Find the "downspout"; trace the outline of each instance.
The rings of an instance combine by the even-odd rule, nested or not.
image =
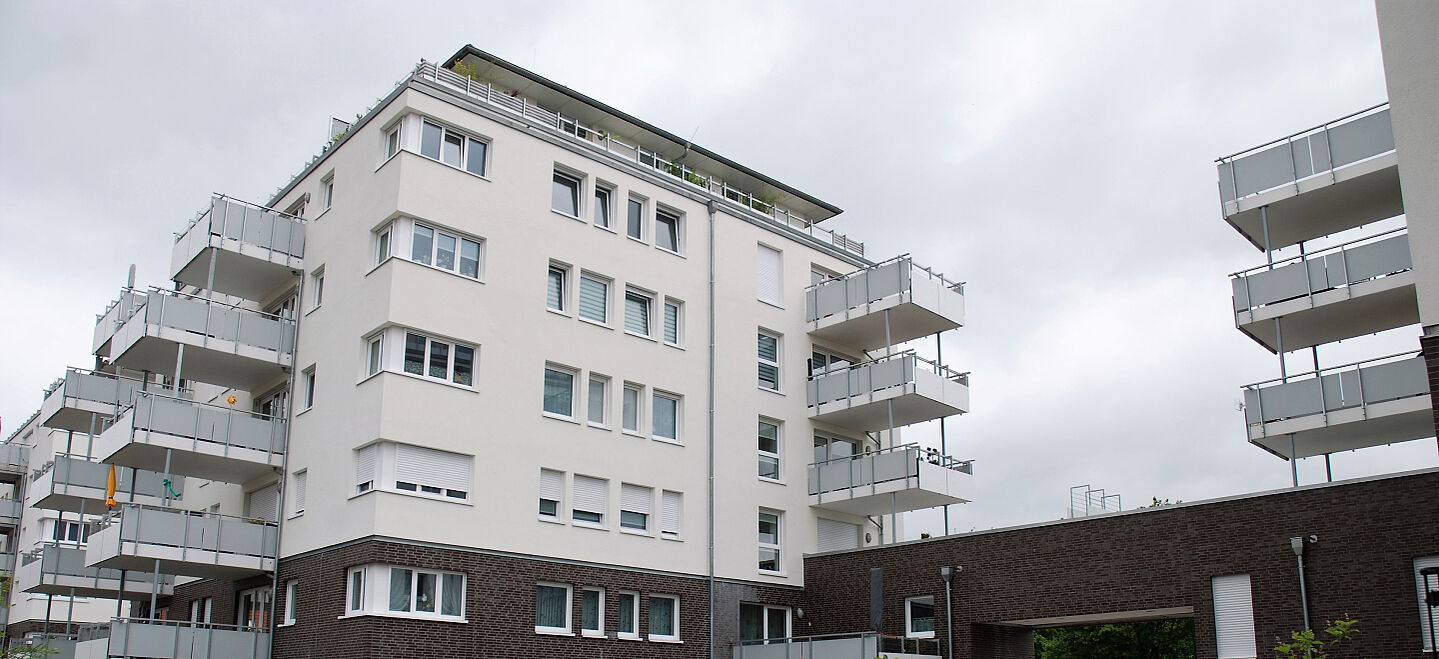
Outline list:
[[[1297,558],[1299,585],[1304,626],[1305,631],[1311,630],[1309,611],[1307,600],[1307,592],[1305,582],[1305,573],[1304,556],[1306,543],[1314,543],[1318,542],[1318,535],[1312,535],[1290,537],[1290,545]]]
[[[707,588],[708,592],[708,657],[715,657],[715,634],[714,630],[716,598],[715,589],[715,538],[716,534],[715,511],[716,400],[716,256],[716,203],[712,200],[707,203],[709,238],[708,247],[708,362],[707,464],[708,548]]]
[[[273,572],[268,631],[269,641],[269,656],[274,657],[274,642],[277,616],[276,605],[279,599],[278,580],[280,545],[284,518],[286,483],[288,475],[288,458],[291,451],[290,438],[295,406],[295,381],[300,331],[300,310],[304,302],[304,288],[305,278],[302,271],[294,271],[297,278],[296,301],[293,311],[295,315],[294,333],[291,344],[292,362],[288,377],[285,416],[284,445],[280,477],[278,481],[277,504],[275,568]]]

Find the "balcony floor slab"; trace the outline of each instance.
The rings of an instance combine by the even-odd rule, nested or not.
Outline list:
[[[1290,434],[1294,435],[1295,457],[1302,458],[1420,439],[1434,436],[1433,408],[1428,394],[1357,407],[1254,425],[1248,428],[1249,441],[1283,459],[1290,458]]]

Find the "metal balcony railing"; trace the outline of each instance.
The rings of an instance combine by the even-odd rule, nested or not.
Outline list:
[[[292,354],[295,332],[295,321],[289,317],[265,313],[202,297],[152,287],[148,292],[144,303],[132,311],[131,315],[120,319],[122,331],[136,315],[143,313],[144,325],[181,330],[202,345],[206,345],[211,341],[224,341],[287,355]],[[132,343],[144,334],[141,330],[134,336],[127,336],[125,340]]]
[[[103,313],[97,315],[92,351],[98,352],[114,335],[127,319],[133,316],[145,304],[146,296],[144,292],[125,287],[116,299],[110,302]]]
[[[197,451],[203,443],[211,446],[203,452],[211,453],[213,448],[254,450],[273,455],[282,454],[286,447],[285,420],[281,417],[248,412],[173,397],[169,392],[138,391],[134,405],[123,413],[114,425],[123,426],[128,420],[133,437],[143,432],[165,435],[191,441]]]
[[[116,598],[122,583],[129,598],[146,596],[154,590],[154,574],[140,571],[131,571],[122,575],[122,571],[118,569],[87,567],[85,548],[51,544],[40,547],[22,555],[16,578],[17,585],[28,592],[55,594],[67,594],[73,589],[81,596]],[[174,576],[161,574],[158,592],[163,595],[173,594]]]
[[[818,494],[871,486],[892,481],[913,481],[913,487],[925,487],[921,480],[921,466],[927,464],[965,474],[972,475],[972,461],[959,460],[930,448],[924,448],[916,444],[907,444],[814,463],[809,465],[809,495]]]
[[[87,548],[90,565],[114,556],[135,556],[144,558],[153,553],[145,547],[167,548],[179,551],[163,551],[164,558],[179,563],[228,566],[231,558],[240,558],[239,562],[259,566],[273,565],[277,550],[278,526],[273,522],[176,509],[124,504],[100,520]]]
[[[916,263],[906,254],[876,264],[848,274],[837,279],[832,279],[809,286],[805,290],[808,321],[813,321],[857,307],[864,307],[879,301],[912,290],[914,279],[933,281],[943,288],[964,294],[964,282],[952,282],[942,275]]]
[[[258,247],[272,255],[276,254],[303,259],[305,239],[305,219],[216,193],[212,198],[209,207],[199,213],[187,226],[186,230],[175,234],[175,245],[190,244],[193,248],[188,253],[196,253],[214,237]]]
[[[1413,269],[1407,228],[1400,228],[1348,242],[1312,253],[1293,257],[1231,274],[1236,312],[1251,310],[1270,304],[1313,295],[1323,291],[1344,287]]]
[[[909,656],[941,657],[939,641],[935,639],[911,638],[881,634],[873,632],[856,633],[803,636],[773,639],[739,641],[734,648],[734,659],[872,659],[890,654]]]
[[[915,382],[917,372],[923,371],[935,374],[946,380],[969,386],[969,372],[956,372],[948,367],[918,356],[914,351],[910,350],[868,361],[862,362],[809,377],[807,392],[808,406],[813,407],[827,403],[849,399],[871,399],[885,390]]]
[[[24,502],[18,499],[6,498],[0,498],[0,526],[14,526],[18,523],[24,508]]]
[[[1395,147],[1387,102],[1235,154],[1217,159],[1221,200],[1226,206],[1226,217],[1232,213],[1227,209],[1230,202],[1317,176],[1332,175],[1336,169],[1393,151]]]
[[[1416,396],[1428,396],[1430,392],[1425,361],[1417,352],[1411,351],[1251,384],[1244,387],[1244,412],[1247,424],[1253,426],[1293,418],[1322,414]]]
[[[16,474],[22,474],[29,469],[30,446],[22,444],[5,442],[0,444],[0,472]]]
[[[80,512],[76,504],[82,500],[91,503],[90,512],[103,511],[110,470],[114,469],[117,477],[115,499],[123,503],[135,503],[137,498],[146,503],[158,503],[165,499],[180,499],[183,495],[185,480],[184,476],[174,475],[168,476],[169,484],[163,474],[93,461],[83,456],[57,454],[53,460],[31,474],[26,500],[36,507],[45,508],[45,503],[52,502],[66,507],[52,509]]]
[[[147,657],[157,659],[211,659],[224,658],[267,659],[270,655],[270,640],[268,630],[245,626],[192,622],[181,620],[134,618],[115,618],[108,624],[82,626],[80,630],[80,641],[106,645],[105,654],[96,656],[121,657]]]

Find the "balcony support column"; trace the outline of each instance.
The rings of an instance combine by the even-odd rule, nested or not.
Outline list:
[[[177,353],[173,384],[178,397],[180,387],[179,383],[182,376],[182,370],[185,344],[181,342],[177,342]]]
[[[156,558],[154,562],[154,569],[152,575],[152,589],[150,601],[150,618],[158,617],[156,615],[158,592],[160,580],[159,578],[160,572],[160,559]]]
[[[940,431],[941,453],[948,456],[946,437],[946,417],[942,416],[939,420],[940,424]],[[944,364],[942,356],[942,346],[941,333],[935,332],[936,346],[936,364]],[[950,530],[949,511],[950,505],[946,503],[943,507],[943,513],[944,535],[948,535]]]
[[[67,636],[71,633],[74,617],[74,605],[75,591],[74,586],[70,588],[69,602],[65,632]]]
[[[206,283],[206,300],[213,300],[213,287],[215,275],[218,249],[211,246]],[[213,201],[212,203],[212,222],[213,220]],[[243,219],[241,235],[243,236]],[[273,231],[272,233],[272,243],[273,241]],[[224,238],[222,234],[221,242]]]
[[[1297,466],[1297,454],[1294,434],[1292,432],[1289,436],[1289,441],[1290,453],[1289,460],[1291,468],[1292,483],[1294,487],[1298,487]]]

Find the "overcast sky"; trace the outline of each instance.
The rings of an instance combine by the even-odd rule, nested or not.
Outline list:
[[[331,115],[350,119],[390,91],[421,59],[441,60],[469,42],[840,206],[847,212],[825,224],[862,241],[877,260],[903,252],[967,285],[968,326],[945,338],[945,362],[972,375],[972,413],[947,422],[950,453],[976,460],[977,501],[951,509],[951,529],[964,531],[1060,518],[1072,485],[1086,484],[1122,495],[1126,509],[1158,497],[1191,501],[1289,485],[1288,464],[1244,442],[1240,385],[1278,376],[1277,359],[1234,329],[1227,274],[1264,261],[1219,215],[1214,159],[1382,102],[1386,97],[1373,5],[1368,2],[767,2],[493,3],[472,0],[422,9],[390,3],[0,2],[0,285],[7,311],[0,315],[0,411],[6,436],[39,407],[42,389],[71,366],[88,366],[94,321],[136,262],[141,286],[165,284],[172,237],[215,191],[262,202],[320,150]],[[1437,465],[1434,441],[1428,440],[1333,456],[1336,479]],[[1417,347],[1417,327],[1326,348],[1320,360],[1331,364]],[[933,513],[911,515],[908,536],[941,530]],[[1322,458],[1301,462],[1302,482],[1324,480]],[[908,436],[937,443],[935,423]]]

